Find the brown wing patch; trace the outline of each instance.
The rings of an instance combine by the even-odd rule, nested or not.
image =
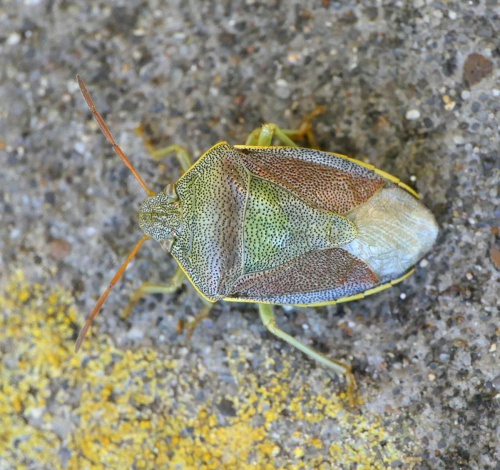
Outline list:
[[[307,304],[334,300],[362,292],[379,284],[380,280],[367,264],[341,248],[332,249],[310,252],[296,259],[288,265],[271,270],[255,273],[241,277],[233,287],[229,298],[287,304]]]
[[[347,213],[355,207],[366,201],[384,185],[386,181],[381,177],[368,169],[340,157],[330,154],[307,149],[271,147],[266,149],[238,148],[243,155],[242,160],[247,169],[254,175],[280,185],[316,207],[324,209],[339,214]]]

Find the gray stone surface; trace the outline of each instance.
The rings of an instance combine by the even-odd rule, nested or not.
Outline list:
[[[267,333],[251,304],[219,304],[195,331],[191,343],[177,331],[179,320],[190,321],[203,305],[187,285],[172,295],[147,297],[124,319],[129,294],[144,281],[168,280],[176,266],[153,242],[147,244],[108,300],[81,355],[85,359],[104,337],[115,351],[154,351],[155,356],[176,361],[168,389],[173,403],[165,413],[175,421],[182,411],[185,425],[178,439],[200,437],[195,447],[172,448],[163,463],[144,456],[147,468],[320,468],[499,468],[498,411],[499,262],[500,90],[499,4],[493,0],[464,2],[398,1],[178,1],[68,2],[3,0],[0,5],[0,264],[2,288],[5,292],[14,272],[21,269],[29,282],[66,289],[79,312],[74,328],[80,327],[98,296],[140,235],[135,216],[144,193],[101,136],[77,87],[74,74],[81,73],[109,127],[144,179],[157,189],[180,175],[177,161],[152,162],[134,129],[140,124],[153,145],[183,144],[196,157],[220,140],[241,144],[251,130],[267,120],[292,128],[319,103],[328,110],[315,121],[320,147],[369,161],[416,187],[439,221],[440,233],[436,246],[410,279],[393,289],[355,303],[319,309],[278,309],[278,320],[285,330],[329,355],[352,363],[363,403],[360,414],[332,416],[314,407],[302,417],[293,408],[296,397],[303,409],[323,395],[340,404],[341,381]],[[86,398],[72,381],[64,390],[74,398],[60,403],[39,423],[26,417],[27,428],[0,450],[0,468],[85,468],[114,467],[105,445],[91,460],[76,437],[86,433],[80,407]],[[53,452],[54,466],[29,455],[23,462],[13,448],[35,429],[58,436],[39,453]],[[200,406],[214,418],[215,445],[200,425]],[[173,442],[174,431],[162,440],[164,425],[157,424],[151,434],[155,448]],[[347,430],[360,415],[367,421],[366,433],[356,437]],[[134,452],[112,454],[129,460],[128,468],[142,468]],[[4,374],[20,365],[7,363],[6,337],[1,350]],[[249,438],[258,450],[244,452],[246,437],[253,429],[263,433]],[[158,418],[153,405],[142,404],[134,409]],[[288,386],[261,401],[276,381]],[[213,460],[193,452],[210,444]],[[3,424],[20,419],[1,408]],[[4,324],[17,310],[4,309]],[[483,57],[466,65],[467,57],[475,53]],[[275,403],[281,403],[280,412],[270,418]],[[232,444],[224,437],[226,431],[235,436]],[[59,388],[53,382],[50,391],[56,397]]]

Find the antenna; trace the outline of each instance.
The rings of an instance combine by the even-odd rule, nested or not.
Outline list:
[[[78,336],[75,347],[75,352],[78,352],[85,337],[90,327],[93,320],[100,310],[107,298],[111,290],[122,276],[128,265],[136,255],[143,243],[151,237],[144,235],[139,241],[120,268],[118,270],[112,279],[108,287],[100,297],[99,299]]]
[[[81,91],[85,100],[101,130],[111,145],[116,154],[120,157],[123,162],[130,170],[147,194],[149,197],[157,194],[147,186],[125,154],[115,141],[109,129],[105,123],[102,117],[98,112],[83,80],[79,74],[76,77]]]
[[[147,186],[125,154],[116,143],[109,129],[101,116],[97,111],[83,80],[78,74],[77,80],[82,93],[91,111],[101,130],[111,145],[116,153],[130,170],[147,194],[149,196],[156,194]],[[131,252],[125,261],[118,270],[112,279],[108,287],[100,297],[78,336],[75,347],[75,352],[78,352],[95,316],[98,314],[112,289],[118,281],[123,275],[128,265],[136,255],[143,243],[151,237],[144,235]]]

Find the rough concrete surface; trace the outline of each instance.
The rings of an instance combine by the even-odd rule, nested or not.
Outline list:
[[[0,292],[0,469],[133,468],[218,469],[499,468],[498,403],[500,372],[498,365],[500,248],[499,241],[500,8],[497,0],[445,1],[287,1],[273,0],[69,2],[48,0],[0,1]],[[73,352],[76,335],[99,295],[141,235],[135,217],[144,193],[101,135],[77,87],[74,74],[81,73],[110,128],[145,180],[157,189],[180,176],[176,160],[153,163],[135,130],[140,124],[148,141],[156,148],[178,142],[198,157],[219,140],[242,143],[251,130],[267,120],[292,128],[319,103],[327,110],[314,122],[320,147],[369,161],[415,187],[437,218],[441,232],[433,251],[419,264],[415,275],[392,289],[350,304],[314,309],[277,308],[277,319],[283,329],[331,357],[350,362],[358,382],[361,405],[357,413],[347,410],[343,381],[271,335],[263,327],[252,304],[217,304],[188,341],[182,329],[204,306],[189,285],[171,294],[148,296],[125,316],[129,295],[144,281],[169,280],[176,266],[153,241],[146,244],[111,295],[79,354]]]

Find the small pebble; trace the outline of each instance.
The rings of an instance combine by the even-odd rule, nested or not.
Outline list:
[[[78,142],[74,144],[74,148],[81,156],[85,151],[85,144],[81,143],[82,142]]]
[[[20,43],[21,37],[19,33],[15,32],[9,35],[6,41],[6,44],[9,45],[16,45]]]
[[[440,361],[443,362],[448,362],[450,358],[450,355],[446,353],[441,353],[439,356]]]
[[[49,244],[49,253],[54,259],[58,260],[62,260],[70,254],[71,250],[71,244],[65,240],[61,239],[53,239]]]
[[[415,109],[411,109],[413,110],[409,110],[406,114],[406,119],[409,120],[416,120],[420,118],[420,114],[419,110]]]

